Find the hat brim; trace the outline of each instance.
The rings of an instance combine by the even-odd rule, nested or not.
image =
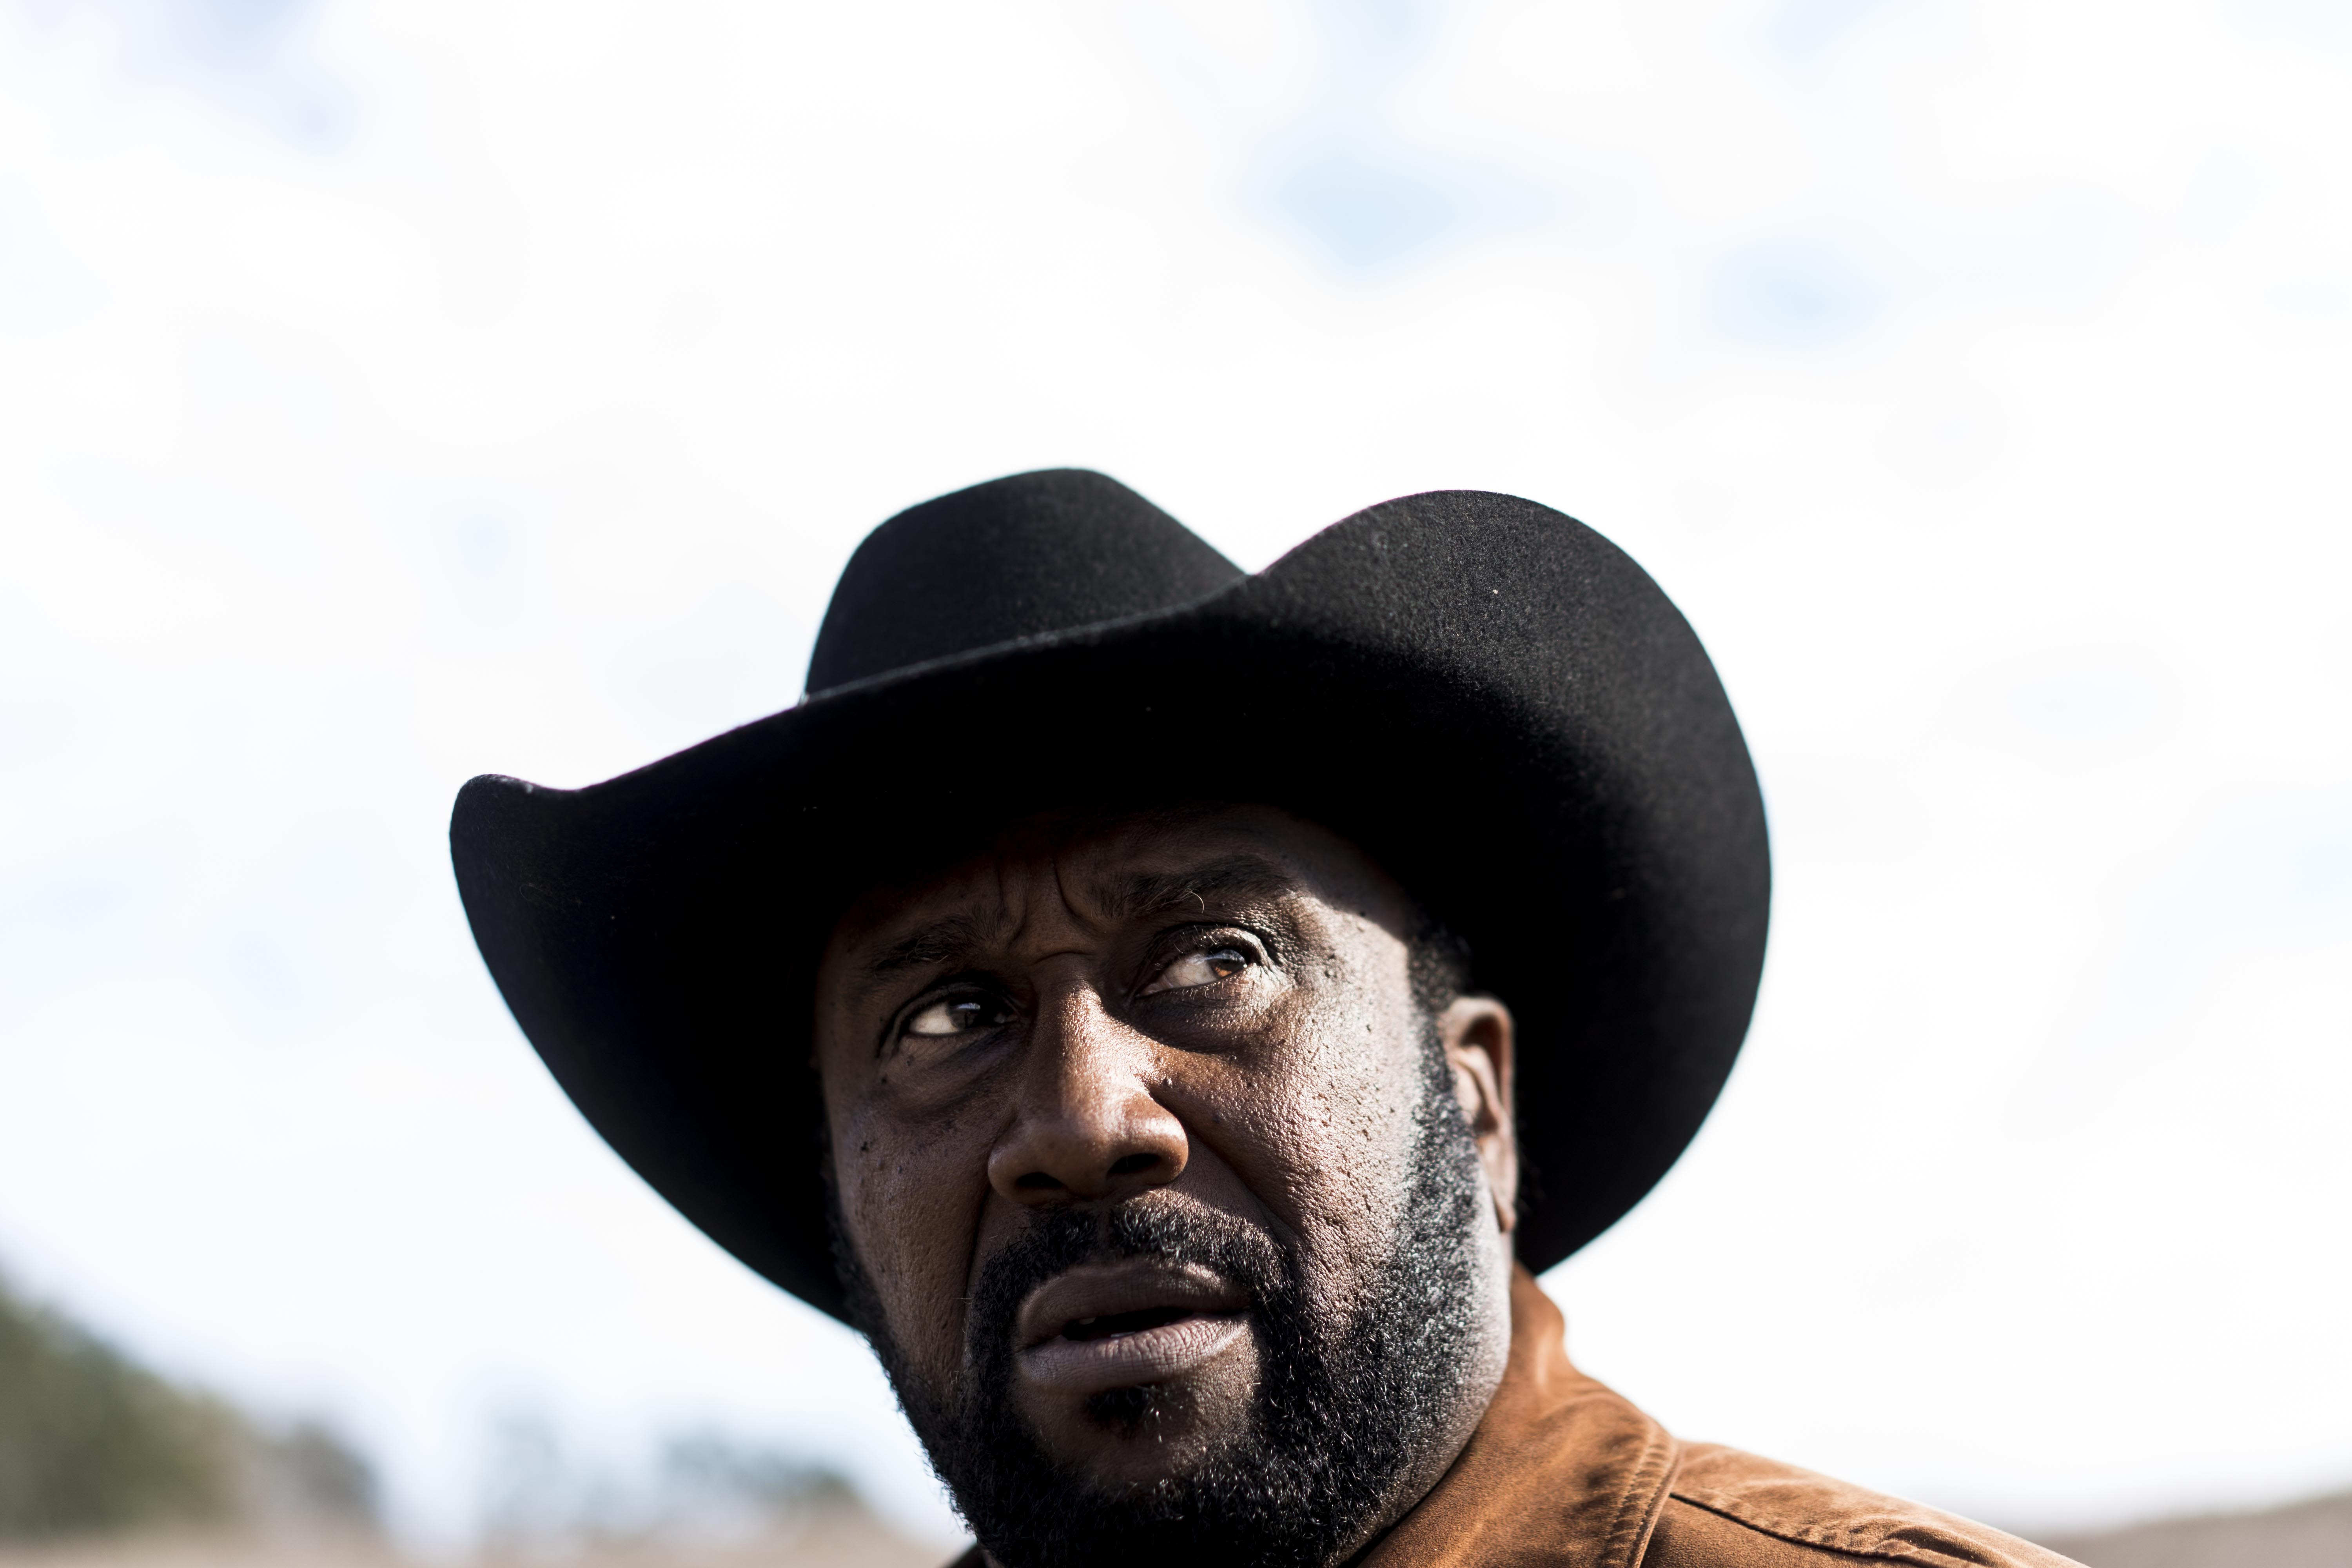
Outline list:
[[[485,775],[460,792],[450,829],[457,881],[481,953],[523,1031],[590,1123],[664,1196],[743,1263],[828,1313],[845,1315],[825,1218],[821,1093],[810,1058],[811,976],[827,934],[849,898],[935,847],[1044,806],[1132,796],[1267,801],[1319,822],[1361,846],[1470,947],[1475,984],[1511,1006],[1518,1026],[1516,1099],[1523,1171],[1517,1255],[1535,1270],[1564,1258],[1628,1212],[1683,1152],[1719,1093],[1748,1026],[1764,954],[1770,875],[1762,804],[1748,751],[1716,672],[1688,624],[1638,565],[1590,529],[1531,501],[1480,492],[1435,492],[1382,504],[1332,526],[1261,573],[1186,607],[985,649],[830,691],[625,775],[574,792]]]

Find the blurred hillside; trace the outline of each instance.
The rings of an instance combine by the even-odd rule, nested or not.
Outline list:
[[[392,1568],[407,1560],[382,1528],[373,1468],[346,1440],[319,1423],[269,1424],[213,1394],[163,1379],[56,1310],[26,1301],[0,1279],[0,1568]],[[525,1423],[508,1434],[474,1559],[480,1565],[569,1563],[595,1568],[746,1568],[784,1563],[837,1568],[929,1568],[943,1559],[937,1548],[909,1542],[877,1521],[847,1483],[832,1471],[702,1433],[672,1439],[646,1487],[582,1486],[560,1467],[551,1436]]]
[[[744,1540],[724,1542],[654,1539],[628,1542],[576,1541],[562,1550],[487,1554],[468,1560],[467,1568],[939,1568],[949,1555],[896,1536],[855,1501],[844,1508],[824,1510]],[[229,1532],[91,1540],[41,1548],[0,1546],[0,1568],[419,1568],[419,1563],[380,1538],[286,1538]]]
[[[376,1527],[376,1485],[372,1468],[331,1431],[311,1422],[274,1428],[204,1393],[182,1388],[151,1373],[56,1311],[26,1302],[0,1279],[0,1542],[40,1542],[99,1533],[193,1528],[306,1528],[366,1534]]]
[[[2095,1534],[2045,1537],[2047,1545],[2094,1568],[2346,1568],[2352,1563],[2352,1491],[2258,1511],[2225,1513],[2161,1521]]]

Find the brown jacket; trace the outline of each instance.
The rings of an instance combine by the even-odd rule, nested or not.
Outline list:
[[[1523,1268],[1513,1281],[1513,1342],[1505,1378],[1479,1426],[1439,1485],[1360,1558],[1360,1568],[1838,1568],[1881,1563],[1931,1568],[2071,1568],[2070,1560],[1988,1527],[1720,1446],[1680,1444],[1632,1404],[1575,1369],[1565,1353],[1563,1318]],[[985,1562],[976,1548],[956,1568]]]
[[[1444,1479],[1365,1554],[1361,1568],[1859,1568],[1872,1562],[1932,1568],[2068,1568],[2069,1560],[1990,1528],[1720,1446],[1680,1444],[1625,1399],[1576,1370],[1566,1357],[1563,1318],[1530,1275],[1519,1269],[1513,1281],[1513,1342],[1507,1373],[1484,1419]]]

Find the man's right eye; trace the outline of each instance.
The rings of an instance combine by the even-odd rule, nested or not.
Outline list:
[[[943,998],[926,1005],[908,1016],[902,1027],[903,1035],[929,1037],[949,1037],[999,1026],[1010,1020],[1010,1011],[1000,1003],[988,997],[966,994]]]

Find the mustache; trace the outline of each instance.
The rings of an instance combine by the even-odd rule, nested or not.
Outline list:
[[[1215,1273],[1251,1297],[1253,1310],[1262,1315],[1289,1311],[1298,1298],[1297,1274],[1286,1251],[1262,1229],[1228,1214],[1181,1202],[1129,1202],[1108,1211],[1052,1210],[1037,1214],[1028,1228],[983,1264],[976,1281],[967,1319],[967,1363],[981,1369],[1013,1357],[1016,1319],[1022,1304],[1039,1285],[1079,1265],[1148,1258],[1176,1266],[1197,1265]]]

